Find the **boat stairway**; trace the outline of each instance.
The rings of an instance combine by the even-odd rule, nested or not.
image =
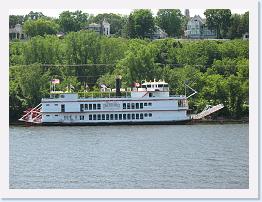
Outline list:
[[[204,117],[209,115],[225,107],[224,106],[223,104],[219,104],[215,106],[213,106],[207,105],[202,112],[199,113],[191,116],[191,118],[195,120],[204,118]]]

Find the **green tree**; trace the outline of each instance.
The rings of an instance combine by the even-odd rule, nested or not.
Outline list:
[[[243,107],[244,95],[243,87],[241,81],[237,76],[231,75],[227,80],[227,84],[226,88],[228,91],[228,107],[231,117],[237,118],[241,118],[240,117],[243,111]]]
[[[40,19],[34,20],[28,20],[24,23],[23,27],[24,31],[27,35],[31,37],[38,36],[43,36],[47,34],[56,34],[58,30],[59,26],[59,25],[54,22],[55,21],[48,20],[41,18]]]
[[[95,64],[99,63],[100,56],[101,50],[101,41],[100,43],[101,36],[94,32],[86,31],[82,31],[78,32],[72,32],[65,36],[65,42],[66,62],[69,64]],[[102,66],[92,65],[87,67],[81,66],[76,66],[76,76],[80,76],[80,78],[78,79],[82,82],[86,82],[86,78],[81,76],[86,76],[101,75],[104,71],[104,67]]]
[[[127,81],[129,84],[136,81],[140,81],[146,79],[150,80],[154,78],[155,77],[156,69],[155,61],[156,51],[156,46],[152,45],[149,45],[139,44],[139,41],[132,41],[129,45],[129,49],[125,52],[125,57],[117,63],[115,75],[117,75],[117,73],[121,73],[121,75],[125,75],[128,78]]]
[[[42,37],[40,36],[34,37],[27,41],[23,46],[23,61],[27,64],[37,63],[46,64],[63,64],[65,59],[65,52],[64,43],[55,36],[49,35],[50,36]]]
[[[38,12],[30,11],[30,13],[26,15],[25,16],[25,21],[30,20],[37,20],[41,18],[46,18],[45,14],[44,16],[42,12]]]
[[[88,15],[89,14],[84,13],[83,14],[81,10],[80,12],[79,10],[74,12],[66,11],[62,12],[59,16],[59,18],[58,20],[61,30],[66,33],[69,32],[75,32],[80,30],[86,26],[87,25]]]
[[[127,51],[128,46],[127,41],[128,43],[128,40],[123,38],[112,38],[102,37],[101,40],[101,47],[100,58],[100,62],[104,64],[114,64],[119,60],[123,58],[124,58],[125,54],[126,49]]]
[[[24,21],[24,16],[22,15],[9,15],[9,28],[13,28],[16,24],[19,24],[23,25]]]
[[[223,38],[226,37],[226,36],[230,23],[231,12],[230,9],[207,9],[206,11],[205,9],[204,15],[206,16],[206,20],[208,27],[209,28],[215,30],[216,30],[218,39],[219,38]]]
[[[247,11],[246,13],[241,15],[237,14],[233,14],[231,17],[231,24],[228,33],[229,38],[233,39],[238,38],[242,38],[244,33],[249,32],[249,14]]]
[[[212,64],[214,60],[220,58],[220,53],[218,48],[218,44],[214,41],[199,41],[193,42],[189,41],[182,44],[184,48],[181,48],[177,49],[176,54],[177,59],[178,63],[179,63],[183,65],[189,64],[190,65],[194,65],[199,68],[202,72],[206,71],[206,67]]]
[[[206,100],[206,104],[215,105],[220,103],[224,103],[227,99],[227,79],[223,78],[223,76],[222,75],[214,74],[211,75],[205,74],[203,76],[203,81],[204,83],[203,87],[200,92],[199,95],[202,99],[202,100]]]
[[[182,29],[183,15],[182,15],[180,10],[178,9],[160,9],[157,13],[156,20],[156,24],[160,27],[165,30],[166,33],[170,36],[180,36],[182,33]]]
[[[244,58],[249,58],[249,44],[248,40],[232,40],[228,41],[223,42],[225,43],[221,43],[218,45],[218,49],[220,53],[222,58],[224,58],[228,57],[233,59],[234,58],[239,58],[237,57]]]
[[[231,25],[228,31],[228,34],[229,38],[233,39],[236,38],[241,38],[243,33],[241,25],[241,15],[237,14],[233,14],[231,17]]]
[[[120,15],[112,13],[103,13],[105,14],[100,14],[96,15],[93,19],[93,22],[98,23],[102,23],[104,19],[110,24],[110,33],[114,35],[121,36],[122,30],[124,26],[125,22],[125,19]]]
[[[140,10],[135,10],[129,15],[127,24],[126,33],[127,31],[127,36],[131,38],[141,38],[150,37],[153,32],[154,32],[155,26],[154,19],[151,10],[145,9],[138,9]]]
[[[242,25],[243,29],[243,33],[249,32],[249,12],[245,12],[242,17],[241,20]]]
[[[21,94],[17,94],[22,96],[21,97],[20,99],[25,99],[27,102],[23,104],[29,106],[34,106],[38,104],[42,100],[40,99],[48,94],[49,86],[50,83],[49,76],[39,64],[30,64],[32,65],[24,66],[20,66],[12,67],[16,69],[10,71],[15,74],[15,75],[10,75],[11,79],[14,76],[15,76],[15,78],[17,83],[12,82],[13,85],[19,85],[15,87],[21,90]]]
[[[165,64],[176,64],[178,63],[177,58],[177,51],[183,47],[181,42],[173,39],[174,38],[166,38],[168,39],[159,40],[155,40],[151,42],[156,45],[158,47],[157,50],[156,62],[158,63]]]
[[[215,60],[211,67],[211,68],[208,69],[208,74],[218,74],[227,77],[231,75],[236,75],[237,73],[237,69],[236,65],[237,61],[236,59],[224,58],[221,60]]]
[[[11,42],[9,46],[9,64],[10,66],[17,65],[25,64],[24,52],[24,48],[26,43],[19,41],[17,42]]]
[[[9,71],[9,120],[11,121],[18,120],[23,112],[27,105],[27,100],[23,98],[22,93],[21,95],[21,90],[19,86],[18,81],[17,79],[20,73],[20,71],[16,70],[19,68],[10,68]]]

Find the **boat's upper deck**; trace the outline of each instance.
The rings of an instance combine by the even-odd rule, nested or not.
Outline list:
[[[105,88],[101,88],[99,92],[91,92],[87,91],[81,92],[75,93],[77,92],[72,92],[54,91],[50,92],[50,98],[44,98],[43,97],[42,102],[54,101],[55,100],[59,101],[92,100],[105,100],[105,101],[109,99],[112,100],[141,99],[141,100],[146,99],[165,99],[169,98],[180,99],[184,99],[187,97],[184,95],[170,95],[169,92],[169,86],[166,82],[161,80],[157,81],[154,80],[153,82],[149,81],[144,81],[141,86],[139,83],[135,83],[135,87],[131,88],[125,88],[127,89],[121,88],[120,91],[121,96],[117,96],[116,91],[116,89]]]

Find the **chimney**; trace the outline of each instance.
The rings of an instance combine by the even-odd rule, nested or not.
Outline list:
[[[121,95],[120,89],[121,87],[121,78],[122,78],[119,74],[116,78],[116,86],[115,84],[116,90],[116,97],[120,97]]]

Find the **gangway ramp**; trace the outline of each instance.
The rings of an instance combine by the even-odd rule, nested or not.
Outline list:
[[[196,120],[201,119],[221,109],[225,107],[224,106],[223,104],[219,104],[215,106],[209,106],[211,105],[206,106],[204,110],[201,112],[197,114],[191,116],[192,119]]]

